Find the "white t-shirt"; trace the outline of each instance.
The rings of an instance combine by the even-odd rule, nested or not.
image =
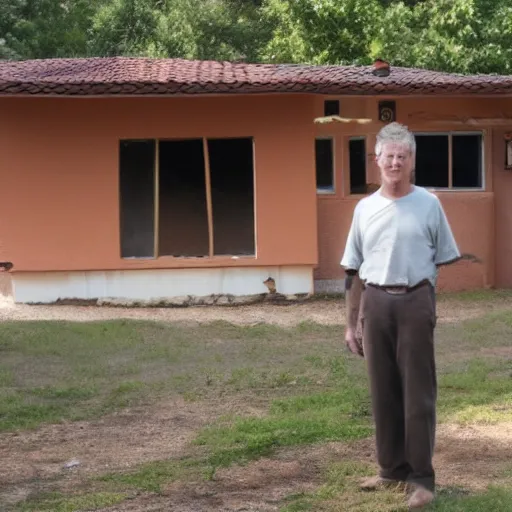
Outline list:
[[[397,199],[389,199],[381,195],[380,190],[361,200],[356,206],[341,265],[347,269],[357,270],[361,279],[367,283],[383,286],[414,286],[427,278],[435,287],[437,276],[437,265],[450,262],[459,258],[460,253],[444,211],[438,197],[421,187],[414,186],[412,193]]]

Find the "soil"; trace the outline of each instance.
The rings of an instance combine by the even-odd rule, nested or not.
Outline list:
[[[47,426],[28,432],[0,434],[0,502],[3,508],[23,500],[32,493],[55,488],[73,490],[93,475],[126,469],[145,462],[178,457],[190,452],[189,442],[198,430],[220,414],[234,411],[259,413],[245,403],[192,403],[174,399],[152,408],[133,408],[90,422],[76,422]],[[143,512],[164,511],[191,512],[214,511],[233,512],[237,511],[272,512],[279,510],[281,500],[287,496],[310,490],[317,486],[327,462],[348,459],[374,463],[373,439],[348,444],[340,443],[283,450],[274,457],[260,460],[243,467],[236,466],[218,470],[212,481],[179,483],[170,485],[161,495],[140,494],[118,506],[110,507],[108,512]],[[180,309],[130,309],[62,306],[20,306],[8,304],[0,309],[0,320],[52,319],[82,321],[116,318],[141,318],[162,321],[186,321],[203,322],[222,319],[232,322],[249,324],[263,322],[290,325],[306,320],[327,324],[343,323],[343,308],[339,301],[327,300],[292,306],[207,307]],[[481,490],[491,483],[498,483],[507,470],[512,470],[512,423],[495,426],[475,426],[439,425],[435,461],[439,486],[462,487],[469,490]],[[445,301],[439,303],[439,322],[447,322],[477,316],[486,311],[511,308],[508,301],[473,304]],[[65,464],[74,458],[81,463],[72,469],[65,469]]]
[[[302,303],[284,305],[266,304],[259,304],[235,306],[201,306],[165,308],[136,308],[97,306],[41,305],[35,306],[15,304],[0,295],[0,321],[15,320],[58,320],[81,321],[97,321],[113,319],[130,319],[153,320],[163,322],[208,322],[222,320],[236,324],[250,324],[267,323],[284,326],[292,326],[304,321],[309,321],[327,325],[338,325],[345,323],[345,310],[342,298],[325,300],[313,299]],[[438,322],[453,322],[477,317],[492,311],[509,310],[512,306],[512,299],[508,298],[483,300],[479,300],[478,303],[443,297],[437,305]]]
[[[121,412],[94,422],[79,422],[44,427],[32,432],[0,434],[0,456],[3,463],[0,472],[0,503],[7,505],[22,500],[35,491],[58,487],[62,491],[75,489],[92,475],[124,470],[145,462],[179,457],[191,452],[188,443],[201,426],[234,406],[220,403],[200,404],[174,400],[152,409],[140,408]],[[169,510],[182,512],[215,511],[235,512],[239,511],[276,512],[286,496],[312,490],[319,484],[323,470],[329,462],[349,460],[375,464],[373,439],[349,443],[336,443],[283,450],[274,457],[262,459],[243,467],[235,466],[217,471],[212,481],[182,482],[169,485],[160,495],[142,493],[119,505],[106,509],[110,512],[145,512]],[[512,460],[512,423],[495,426],[475,426],[439,425],[435,461],[439,485],[482,491],[491,483],[497,484]],[[65,464],[75,458],[81,465],[67,470]]]

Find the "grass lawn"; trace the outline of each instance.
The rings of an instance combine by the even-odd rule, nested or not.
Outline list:
[[[169,428],[188,436],[178,452],[136,461],[110,470],[90,463],[91,470],[60,471],[27,477],[23,472],[0,485],[1,510],[23,511],[160,510],[147,504],[169,503],[179,495],[183,501],[168,510],[232,510],[218,504],[237,496],[252,502],[259,496],[255,511],[404,511],[404,494],[397,490],[371,494],[358,492],[357,479],[376,470],[371,452],[373,431],[364,361],[347,354],[341,345],[342,327],[304,323],[288,329],[263,324],[244,327],[221,322],[198,325],[119,320],[106,322],[0,322],[0,443],[16,442],[34,456],[45,456],[45,445],[58,450],[59,443],[40,434],[54,425],[71,433],[75,424],[85,431],[76,447],[88,442],[88,432],[100,425],[118,429],[121,436],[133,420],[122,421],[123,411],[135,411],[133,422],[146,411],[166,410],[174,403],[171,416],[159,420],[170,437]],[[488,433],[512,426],[512,312],[503,311],[456,323],[439,324],[437,331],[440,427],[473,428]],[[438,499],[430,511],[512,511],[512,459],[488,456],[493,437],[487,436],[487,446],[474,437],[460,446],[473,446],[475,459],[487,456],[492,472],[482,486],[451,484],[449,476],[439,488]],[[454,446],[445,440],[440,455],[456,467]],[[148,437],[143,431],[119,456],[125,456]],[[52,467],[60,466],[74,454],[58,452]]]

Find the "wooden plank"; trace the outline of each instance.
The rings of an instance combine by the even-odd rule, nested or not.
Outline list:
[[[154,170],[155,183],[154,181],[154,196],[155,194],[154,204],[154,257],[158,259],[159,253],[159,194],[159,178],[160,174],[159,155],[159,140],[156,138],[155,145]]]
[[[421,111],[410,113],[408,116],[409,122],[420,122],[423,124],[439,125],[452,124],[456,125],[480,127],[501,126],[512,126],[512,117],[508,115],[503,115],[499,117],[488,117],[466,116],[439,114],[433,114],[426,112]]]
[[[314,123],[319,124],[327,124],[336,122],[341,123],[350,124],[348,123],[363,124],[369,124],[373,122],[373,120],[368,118],[344,118],[337,116],[325,116],[319,117],[314,119]]]
[[[205,176],[206,192],[207,212],[208,224],[209,246],[209,257],[212,258],[214,254],[214,244],[213,221],[212,200],[211,181],[210,168],[210,164],[207,139],[203,137],[203,150],[205,166]]]
[[[454,134],[450,133],[448,139],[449,148],[448,146],[449,168],[448,166],[449,173],[449,177],[448,188],[451,189],[453,185],[453,135]]]

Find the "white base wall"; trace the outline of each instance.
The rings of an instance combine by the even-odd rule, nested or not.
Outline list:
[[[296,267],[251,267],[200,269],[159,269],[107,271],[61,272],[32,272],[12,274],[12,292],[16,303],[52,303],[59,300],[72,299],[84,300],[111,299],[149,302],[187,296],[202,297],[213,295],[222,295],[245,296],[265,293],[269,291],[263,283],[270,276],[276,281],[277,292],[285,295],[310,294],[314,292],[313,275],[313,268],[304,266]]]
[[[336,294],[345,292],[345,279],[323,279],[321,280],[314,280],[314,292],[321,294]]]

